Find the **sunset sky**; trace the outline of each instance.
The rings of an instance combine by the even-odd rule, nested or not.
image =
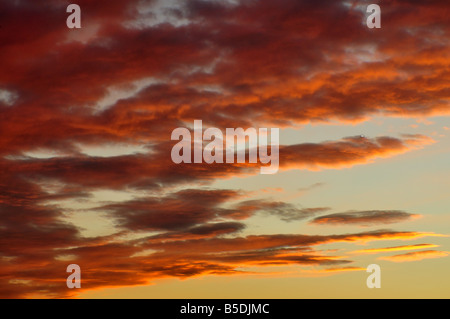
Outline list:
[[[66,24],[68,0],[0,0],[0,298],[450,298],[450,4],[448,0],[371,0],[365,1],[313,0],[74,0],[81,8],[81,29],[69,29]],[[174,164],[171,158],[171,132],[178,127],[192,127],[194,120],[203,120],[203,128],[280,128],[280,169],[276,175],[260,175],[260,164]],[[381,29],[368,29],[366,7],[373,2],[381,5]],[[67,265],[76,263],[81,269],[81,290],[66,287]],[[381,289],[368,289],[366,267],[371,264],[381,265]]]

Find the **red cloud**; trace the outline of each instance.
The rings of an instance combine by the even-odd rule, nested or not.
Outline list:
[[[258,172],[258,165],[174,165],[170,158],[170,131],[198,119],[213,127],[286,126],[300,123],[337,121],[352,122],[364,120],[376,115],[405,117],[448,114],[450,67],[448,41],[450,28],[446,1],[385,1],[383,5],[383,28],[375,32],[361,26],[364,13],[339,1],[273,0],[242,1],[235,4],[203,1],[189,1],[167,11],[166,21],[151,24],[152,10],[139,10],[142,1],[80,0],[84,31],[68,30],[65,25],[67,15],[62,1],[0,1],[0,89],[15,98],[0,102],[0,295],[5,297],[72,296],[65,286],[67,256],[82,266],[86,290],[109,286],[140,285],[164,276],[186,277],[207,274],[235,274],[239,268],[249,265],[334,265],[336,270],[359,268],[335,267],[351,262],[338,256],[326,257],[307,249],[323,243],[419,238],[431,234],[416,232],[382,232],[324,236],[284,235],[236,237],[245,227],[244,219],[258,213],[271,214],[293,223],[327,208],[300,209],[292,204],[267,200],[238,202],[240,191],[194,189],[201,183]],[[348,167],[416,149],[432,142],[428,137],[414,136],[368,138],[354,137],[333,141],[281,146],[280,151],[280,169],[315,169]],[[61,220],[63,208],[53,203],[60,199],[88,199],[92,190],[146,190],[144,198],[100,205],[97,209],[108,213],[124,234],[148,231],[159,231],[137,240],[123,240],[116,234],[108,237],[84,238],[77,227]],[[147,147],[148,153],[104,158],[83,155],[81,145],[97,146],[123,144]],[[61,156],[39,159],[28,157],[29,151],[49,150]],[[367,222],[393,220],[374,217],[359,216]],[[187,184],[193,189],[176,192],[172,188]],[[48,191],[44,186],[59,185],[57,191]],[[153,252],[150,257],[141,254],[149,250]]]

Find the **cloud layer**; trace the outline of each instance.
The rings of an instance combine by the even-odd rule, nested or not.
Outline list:
[[[410,117],[449,114],[449,26],[446,1],[383,1],[383,28],[375,32],[363,26],[365,2],[288,0],[228,1],[184,1],[167,3],[155,1],[78,0],[82,10],[82,30],[66,29],[66,3],[59,1],[0,1],[0,297],[71,297],[76,295],[65,287],[67,263],[79,263],[83,271],[83,290],[146,284],[157,278],[170,276],[182,278],[210,274],[233,275],[250,266],[285,265],[324,266],[331,272],[361,270],[350,258],[323,253],[317,246],[328,243],[412,239],[436,235],[431,233],[388,230],[329,235],[275,234],[243,235],[252,216],[274,216],[287,223],[299,223],[309,220],[316,224],[377,225],[405,221],[416,215],[401,211],[364,211],[323,215],[333,208],[305,207],[275,199],[251,197],[245,190],[213,189],[206,187],[215,181],[259,173],[259,164],[199,165],[175,165],[170,158],[172,130],[202,118],[204,125],[219,127],[295,127],[308,123],[357,123],[375,116]],[[348,168],[422,148],[435,141],[423,135],[338,137],[332,141],[283,145],[279,148],[281,170],[302,169],[315,170]],[[113,234],[87,237],[76,223],[67,220],[68,211],[82,214],[86,211],[104,216],[112,224]],[[96,202],[94,193],[102,191],[128,192],[132,198]],[[98,149],[112,148],[112,155],[89,155],[88,149]],[[401,260],[419,257],[418,253],[390,259]],[[77,207],[93,200],[94,206],[87,208]],[[124,145],[133,151],[123,154],[119,148]]]
[[[344,213],[338,213],[321,216],[314,219],[311,223],[322,225],[328,224],[329,225],[338,225],[355,224],[359,225],[366,226],[381,224],[388,224],[395,223],[408,220],[408,219],[420,217],[420,215],[415,215],[401,211],[381,211],[376,210],[372,211],[359,211]]]

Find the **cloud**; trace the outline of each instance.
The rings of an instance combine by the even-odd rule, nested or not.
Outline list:
[[[413,252],[412,252],[404,254],[389,256],[381,257],[378,259],[386,260],[394,262],[404,262],[419,261],[425,259],[430,259],[447,257],[450,253],[449,252],[432,250],[425,250],[427,251]]]
[[[304,193],[302,192],[307,192],[317,188],[323,187],[327,184],[323,183],[322,183],[318,182],[320,183],[315,183],[307,187],[303,187],[298,189],[299,192]]]
[[[390,210],[392,211],[387,210],[383,211],[375,210],[373,211],[359,211],[343,213],[337,213],[318,217],[312,220],[311,223],[321,225],[355,225],[368,226],[380,224],[388,224],[397,223],[421,216],[408,213],[402,211]]]
[[[68,262],[58,256],[71,255],[71,263],[79,264],[83,273],[83,289],[87,290],[108,287],[117,287],[148,284],[157,278],[172,277],[184,278],[209,274],[231,275],[246,272],[246,268],[253,266],[283,265],[328,266],[348,264],[353,262],[340,256],[325,255],[311,250],[312,246],[343,242],[363,242],[383,240],[411,239],[435,235],[424,233],[381,231],[339,235],[263,235],[226,238],[222,236],[222,229],[234,231],[241,228],[238,224],[206,224],[183,231],[188,236],[182,236],[179,230],[129,240],[116,236],[99,238],[81,239],[68,245],[61,245],[61,241],[52,241],[54,246],[40,246],[41,242],[27,242],[28,250],[22,251],[18,248],[21,243],[15,240],[9,242],[10,250],[8,259],[4,256],[0,259],[3,284],[0,293],[3,297],[29,297],[35,294],[39,296],[71,296],[72,292],[65,289],[65,267]],[[34,233],[39,234],[40,230],[29,229],[30,239],[35,239]],[[20,284],[7,283],[8,280],[19,280]],[[50,240],[52,236],[40,234]],[[152,251],[150,257],[143,252]],[[52,228],[45,231],[53,232]]]
[[[326,207],[304,208],[299,208],[292,204],[283,202],[273,202],[262,200],[248,200],[240,203],[237,208],[237,213],[234,213],[234,216],[239,216],[238,213],[242,216],[246,216],[250,212],[257,212],[275,216],[286,222],[292,221],[296,221],[306,219],[311,217],[317,214],[330,210],[330,208]]]
[[[1,134],[9,137],[2,142],[2,152],[15,152],[35,146],[63,149],[73,142],[87,142],[91,143],[159,140],[181,123],[201,118],[211,126],[222,127],[273,125],[290,125],[294,123],[364,120],[374,115],[405,116],[448,114],[448,93],[444,83],[448,75],[448,49],[446,41],[449,30],[443,3],[435,2],[426,6],[408,3],[389,2],[385,4],[385,27],[376,34],[360,26],[365,14],[338,1],[312,2],[288,0],[275,4],[267,0],[250,3],[242,2],[232,6],[218,2],[213,3],[201,1],[175,4],[172,13],[191,22],[177,27],[167,23],[131,27],[125,23],[139,16],[139,1],[79,2],[85,14],[83,23],[99,25],[94,42],[66,42],[69,32],[64,23],[64,5],[52,0],[40,7],[28,0],[13,4],[2,1],[3,29],[16,32],[4,32],[1,39],[3,46],[0,63],[0,81],[8,91],[16,92],[18,97],[14,108],[2,109]],[[133,95],[119,99],[102,113],[94,112],[95,106],[107,97],[111,88],[130,87],[135,83],[150,78],[156,80]],[[26,25],[20,21],[33,21]]]
[[[205,225],[195,228],[191,228],[196,225],[217,219],[222,215],[227,214],[228,210],[221,208],[220,205],[227,201],[239,195],[237,191],[217,190],[206,190],[186,189],[164,197],[153,197],[125,202],[116,203],[97,208],[101,211],[109,211],[115,219],[116,218],[121,226],[135,231],[140,230],[180,230],[187,229],[194,234],[208,233],[208,230],[213,233],[214,226],[209,225]]]
[[[390,137],[382,137],[371,139],[359,137],[350,137],[337,141],[326,142],[315,144],[309,143],[280,147],[280,165],[285,168],[299,168],[306,167],[312,169],[350,167],[357,164],[370,163],[376,158],[381,158],[388,157],[403,153],[409,150],[432,143],[430,138],[423,136],[409,136],[403,140]]]
[[[400,251],[414,250],[430,248],[434,248],[439,247],[439,245],[431,244],[417,244],[415,245],[408,245],[391,247],[367,249],[354,251],[351,253],[357,254],[361,254],[359,253],[366,254],[370,254],[387,252]]]
[[[170,154],[171,149],[175,143],[162,142],[153,146],[149,153],[107,157],[91,157],[84,155],[76,154],[68,156],[45,159],[38,159],[26,157],[16,157],[0,161],[0,166],[31,179],[59,181],[68,184],[91,189],[122,189],[126,188],[145,189],[150,189],[196,182],[205,182],[242,175],[259,174],[260,164],[175,164],[171,161]],[[414,149],[421,145],[430,144],[430,139],[423,137],[409,137],[402,139],[383,137],[372,139],[356,137],[333,142],[313,143],[307,143],[280,147],[280,164],[282,170],[295,169],[308,169],[335,168],[350,167],[358,164],[371,163],[375,158],[393,156]]]
[[[344,267],[340,268],[330,268],[324,269],[324,272],[344,272],[361,271],[365,271],[366,269],[367,268],[357,267]]]
[[[354,266],[340,266],[342,267],[336,266],[338,267],[335,267],[319,269],[315,267],[312,269],[301,269],[301,272],[307,275],[308,276],[316,276],[317,278],[317,275],[322,276],[328,276],[349,272],[366,271],[366,268]]]
[[[383,8],[383,28],[376,33],[361,26],[364,15],[356,6],[346,6],[343,1],[270,0],[248,1],[180,1],[159,9],[165,14],[156,16],[152,10],[155,1],[79,0],[85,33],[66,29],[65,3],[54,0],[38,3],[30,0],[14,1],[0,0],[1,41],[0,60],[0,217],[0,296],[5,297],[72,297],[76,294],[65,287],[67,256],[82,267],[84,289],[145,285],[155,279],[170,276],[182,278],[210,274],[233,275],[250,265],[317,265],[349,270],[350,259],[339,256],[325,256],[310,247],[326,243],[413,239],[439,235],[435,233],[383,231],[340,235],[262,234],[247,236],[244,232],[248,218],[256,214],[271,215],[290,222],[312,217],[327,210],[324,206],[308,208],[274,200],[243,201],[241,191],[204,188],[208,183],[237,176],[257,175],[260,165],[237,164],[223,165],[174,165],[170,158],[170,134],[173,129],[202,118],[205,125],[217,127],[286,127],[309,123],[353,123],[369,119],[373,116],[422,117],[429,115],[448,115],[450,69],[448,41],[450,31],[446,1],[428,1],[426,5],[412,1],[386,1]],[[373,138],[350,137],[318,143],[300,143],[280,146],[280,169],[338,169],[368,163],[421,148],[434,142],[424,135],[405,135],[398,137],[381,136]],[[106,213],[116,228],[111,236],[83,237],[79,228],[63,219],[69,207],[61,205],[62,200],[91,200],[93,190],[141,192],[139,197],[113,203],[97,203],[94,213]],[[369,211],[329,215],[327,223],[382,224],[407,220],[415,215],[397,211]],[[122,145],[146,150],[139,154],[97,157],[83,154],[83,148],[99,148],[112,145]],[[49,153],[43,158],[30,157],[36,151]],[[326,215],[313,220],[324,223]],[[152,250],[151,258],[141,254]]]

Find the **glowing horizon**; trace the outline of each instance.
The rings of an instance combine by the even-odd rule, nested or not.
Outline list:
[[[381,29],[365,26],[367,1],[245,0],[142,1],[80,0],[81,29],[66,27],[67,1],[52,0],[40,4],[30,0],[16,2],[0,0],[1,23],[0,34],[0,133],[0,298],[448,298],[450,294],[449,258],[450,120],[450,25],[447,2],[439,0],[419,4],[414,1],[378,1],[382,9]],[[177,141],[170,138],[173,131],[181,127],[194,138],[196,121],[202,121],[203,131],[210,127],[226,133],[226,128],[275,128],[279,134],[279,161],[276,174],[263,175],[261,162],[174,163],[170,153]],[[366,288],[367,268],[371,263],[381,265],[383,285],[381,289]],[[81,269],[81,289],[67,289],[67,265],[76,263]]]

